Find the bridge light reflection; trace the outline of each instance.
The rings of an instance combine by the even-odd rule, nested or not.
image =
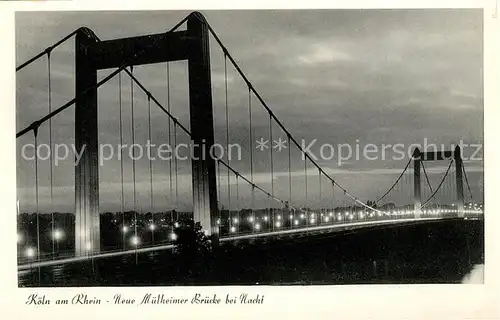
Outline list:
[[[91,242],[87,242],[85,246],[86,250],[89,251],[92,249],[92,245]]]
[[[173,241],[177,240],[177,235],[174,233],[170,233],[169,238]]]
[[[149,227],[150,230],[153,231],[157,228],[156,227],[155,224],[150,224]]]
[[[25,251],[25,255],[26,257],[31,259],[32,258],[35,256],[36,250],[32,247],[27,247]]]
[[[128,231],[128,227],[127,226],[123,226],[122,228],[122,232],[125,233],[129,232]]]
[[[275,225],[276,225],[276,227],[280,228],[281,226],[281,222],[279,221],[277,221]]]
[[[56,229],[55,231],[54,229],[53,236],[52,234],[53,239],[57,241],[61,240],[64,236],[64,234],[62,230]]]
[[[254,226],[255,230],[260,230],[261,226],[259,223],[256,223]]]
[[[329,218],[327,215],[324,219],[325,222],[329,222]]]
[[[178,228],[180,225],[178,222],[175,222],[174,225],[174,227]]]
[[[230,229],[231,233],[235,233],[236,231],[236,229],[233,225]]]
[[[298,225],[299,223],[299,221],[298,220],[294,220],[294,225]]]
[[[131,244],[135,246],[138,246],[140,242],[140,240],[138,236],[133,236],[131,239]]]

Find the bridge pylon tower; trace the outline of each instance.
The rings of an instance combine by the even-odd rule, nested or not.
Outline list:
[[[99,41],[90,29],[80,28],[76,35],[75,73],[76,77],[75,90],[76,99],[75,108],[75,143],[78,151],[84,146],[82,157],[75,167],[75,256],[89,255],[100,250],[99,208],[98,117],[98,91],[96,87],[98,70],[121,67],[125,65],[132,66],[183,60],[187,60],[188,64],[189,99],[191,135],[194,153],[192,160],[192,176],[194,215],[194,220],[200,223],[210,236],[214,246],[218,245],[218,227],[216,223],[218,215],[215,160],[208,156],[214,142],[214,134],[210,66],[209,33],[205,18],[199,12],[194,12],[188,17],[186,30],[127,38]]]
[[[421,218],[421,207],[422,203],[421,194],[421,184],[420,173],[421,163],[424,161],[433,161],[448,160],[453,157],[455,163],[456,187],[456,197],[457,201],[456,204],[459,217],[464,217],[464,188],[462,171],[463,163],[461,155],[461,149],[458,145],[453,151],[444,151],[422,152],[417,148],[415,149],[413,154],[414,170],[414,200],[415,218]]]

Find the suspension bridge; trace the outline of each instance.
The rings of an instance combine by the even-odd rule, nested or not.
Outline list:
[[[103,41],[89,28],[79,28],[17,67],[15,72],[20,73],[38,61],[46,60],[47,101],[45,113],[17,132],[18,149],[30,141],[36,151],[43,142],[53,147],[53,119],[74,108],[74,134],[75,150],[82,150],[74,169],[74,221],[64,220],[53,200],[57,192],[54,186],[54,159],[51,155],[48,177],[41,177],[39,155],[35,151],[32,156],[34,212],[18,222],[18,271],[68,263],[128,255],[137,254],[172,249],[176,239],[175,230],[186,216],[198,221],[214,248],[222,243],[249,239],[290,236],[452,219],[482,219],[482,204],[474,201],[460,149],[433,151],[415,149],[395,181],[380,192],[380,197],[373,201],[363,200],[339,183],[331,172],[323,167],[303,147],[257,90],[208,21],[198,12],[189,15],[165,33]],[[103,166],[99,164],[100,144],[106,138],[99,135],[98,115],[100,108],[111,108],[118,127],[115,135],[122,146],[126,142],[135,145],[144,141],[167,144],[176,152],[184,140],[194,146],[187,166],[175,156],[161,161],[148,157],[148,181],[137,181],[137,156],[132,148],[131,164],[127,162],[121,149],[118,170],[112,174],[119,177],[119,211],[105,216],[100,208]],[[53,103],[52,83],[54,79],[52,60],[55,50],[72,38],[75,44],[75,96],[59,106]],[[189,123],[183,123],[172,111],[171,64],[177,61],[187,61]],[[248,129],[245,134],[247,161],[234,161],[228,154],[217,157],[208,156],[218,144],[229,150],[232,143],[242,137],[232,137],[230,111],[244,116]],[[164,67],[164,97],[157,97],[135,74],[140,66],[152,64]],[[224,62],[223,97],[220,101],[221,115],[216,116],[211,75],[211,54],[221,54]],[[235,111],[229,103],[228,71],[234,72],[245,88],[246,108]],[[284,136],[287,156],[276,157],[277,150],[272,146],[256,154],[256,122],[262,137],[262,123],[266,123],[265,135],[273,142],[273,137]],[[99,89],[111,83],[116,84],[117,100],[112,104],[99,105]],[[429,160],[447,163],[434,187],[425,165]],[[40,191],[43,183],[50,204],[42,210]],[[146,110],[148,123],[136,123],[137,113]],[[213,123],[218,120],[225,121],[224,132],[215,132]],[[147,204],[138,202],[144,192],[149,200]],[[300,190],[293,190],[298,178],[302,181]],[[125,197],[129,190],[133,201],[126,204]],[[107,70],[108,74],[99,80],[99,70]],[[265,161],[267,173],[257,169]],[[210,42],[218,46],[218,52],[211,51]],[[162,129],[162,135],[153,135],[153,129]],[[190,196],[189,206],[180,198]],[[126,111],[130,117],[130,123],[124,123]],[[125,86],[131,95],[124,98]],[[129,142],[125,134],[125,129],[130,130]],[[129,182],[126,176],[130,171],[132,176]],[[154,121],[161,122],[161,126],[154,126]]]

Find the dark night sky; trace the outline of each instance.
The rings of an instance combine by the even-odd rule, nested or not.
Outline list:
[[[225,11],[209,11],[203,13],[264,99],[295,137],[308,141],[318,139],[318,143],[364,145],[370,143],[377,145],[403,143],[407,149],[411,143],[424,144],[424,139],[437,144],[483,143],[482,10],[428,10]],[[80,26],[89,26],[102,40],[163,32],[189,13],[180,11],[145,12],[58,12],[16,13],[17,65]],[[318,161],[338,182],[363,200],[374,199],[388,189],[408,160],[391,161],[389,151],[385,160],[352,159],[339,165],[338,159]],[[47,113],[47,59],[42,59],[33,65],[17,73],[17,124],[18,130]],[[234,70],[229,67],[228,98],[231,143],[242,143],[243,160],[232,162],[235,168],[248,175],[249,171],[247,89]],[[74,96],[74,42],[70,41],[53,52],[52,62],[52,83],[53,107],[60,106]],[[118,144],[118,80],[114,79],[99,89],[99,127],[101,143]],[[211,51],[216,140],[225,144],[224,73],[223,55],[213,40]],[[118,210],[121,192],[120,163],[116,158],[101,166],[101,210]],[[189,128],[186,62],[171,63],[172,112]],[[73,206],[73,166],[69,160],[54,168],[54,206],[60,211],[71,211]],[[18,188],[21,211],[34,211],[34,185],[33,162],[22,160],[18,151]],[[160,101],[165,101],[165,64],[137,67],[136,75]],[[169,208],[168,161],[154,161],[154,211]],[[53,143],[73,143],[74,112],[71,108],[53,119]],[[274,153],[275,185],[277,196],[288,198],[288,151]],[[149,160],[137,160],[137,184],[139,208],[149,211]],[[135,96],[137,142],[142,143],[148,138],[146,96],[138,92]],[[482,199],[483,161],[465,161],[475,199]],[[190,209],[190,164],[180,161],[179,186],[181,208]],[[293,199],[300,204],[304,201],[303,165],[294,149],[293,176]],[[258,152],[255,157],[256,182],[270,190],[268,153]],[[167,117],[153,107],[153,142],[167,143]],[[269,135],[268,117],[254,99],[254,138],[258,139]],[[130,84],[124,75],[122,93],[125,142],[130,144]],[[40,197],[42,210],[49,210],[48,161],[40,163]],[[125,159],[125,199],[128,209],[132,206],[131,160]],[[447,163],[428,163],[432,184],[436,185],[447,167]],[[319,204],[316,172],[310,167],[309,192]],[[32,134],[17,140],[20,147],[33,141]],[[47,142],[47,124],[40,131],[40,142]],[[274,125],[273,137],[287,137]],[[407,200],[400,193],[393,201],[409,202],[409,188]],[[248,205],[248,188],[242,188],[241,193]],[[222,203],[227,203],[227,196],[223,187]],[[101,71],[99,77],[105,76],[110,71]],[[179,142],[187,138],[179,135]]]

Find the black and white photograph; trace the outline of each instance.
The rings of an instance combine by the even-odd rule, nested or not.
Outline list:
[[[485,259],[484,217],[486,205],[484,199],[484,160],[483,9],[463,9],[176,10],[126,11],[19,11],[15,13],[15,91],[17,238],[17,281],[19,287],[290,286],[390,284],[483,284]],[[246,296],[247,303],[262,303],[263,296]],[[156,299],[177,299],[152,295],[144,304]]]

